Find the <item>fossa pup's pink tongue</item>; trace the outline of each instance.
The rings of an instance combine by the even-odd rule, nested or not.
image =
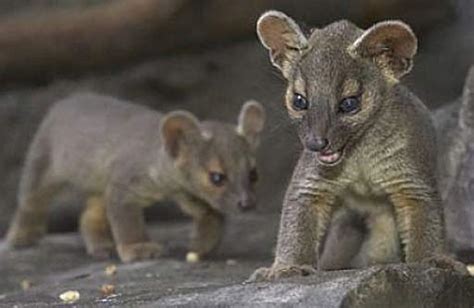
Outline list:
[[[328,164],[333,164],[339,160],[341,156],[341,152],[335,152],[328,154],[318,153],[318,159],[322,162]]]

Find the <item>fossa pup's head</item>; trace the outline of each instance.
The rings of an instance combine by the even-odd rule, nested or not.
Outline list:
[[[364,31],[347,21],[338,21],[320,29],[313,29],[306,34],[293,19],[278,11],[269,11],[261,16],[257,23],[257,32],[263,46],[269,50],[272,63],[279,69],[288,82],[285,104],[289,114],[296,124],[299,136],[306,149],[317,152],[317,157],[320,163],[326,165],[335,165],[342,160],[344,154],[371,123],[373,123],[377,113],[383,105],[391,87],[404,75],[409,72],[412,66],[412,61],[417,49],[417,40],[409,26],[399,21],[386,21],[378,23]]]
[[[212,121],[199,122],[191,113],[180,111],[170,113],[164,118],[161,131],[167,153],[173,158],[176,167],[180,173],[183,185],[196,197],[206,202],[219,211],[249,210],[256,206],[256,197],[255,186],[258,179],[256,152],[259,142],[259,138],[264,126],[265,118],[265,113],[261,104],[255,101],[248,101],[243,106],[238,117],[237,125]]]

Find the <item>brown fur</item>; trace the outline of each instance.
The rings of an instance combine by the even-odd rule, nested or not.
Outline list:
[[[435,174],[437,157],[434,131],[429,112],[421,101],[399,83],[399,79],[410,71],[417,48],[417,40],[410,27],[399,21],[381,22],[364,31],[347,21],[338,21],[320,29],[313,29],[306,35],[293,20],[281,12],[271,11],[262,15],[257,24],[257,31],[262,44],[269,50],[271,60],[287,80],[286,106],[305,148],[296,167],[284,201],[275,259],[272,267],[257,270],[251,279],[271,279],[294,274],[307,274],[319,269],[344,268],[399,261],[416,262],[437,259],[448,260],[443,257],[433,257],[444,252],[444,229],[442,212]],[[366,233],[365,239],[355,252],[335,242],[336,236],[326,233],[331,224],[347,223],[347,219],[331,220],[335,211],[354,211],[365,219]],[[334,265],[324,250],[333,254],[343,254]],[[343,109],[348,100],[354,108]],[[354,239],[359,242],[357,234]]]
[[[258,102],[248,101],[242,108],[237,126],[213,121],[199,122],[192,114],[182,111],[176,111],[164,115],[144,107],[123,102],[110,97],[88,94],[79,94],[63,100],[54,106],[42,123],[30,147],[21,179],[18,199],[19,205],[7,236],[8,243],[14,247],[28,246],[36,243],[45,232],[47,206],[58,190],[65,184],[71,184],[90,196],[80,221],[80,228],[89,254],[99,257],[109,256],[116,249],[122,261],[127,262],[152,258],[158,256],[162,249],[159,244],[151,242],[146,233],[142,208],[157,200],[169,199],[177,202],[183,210],[195,219],[190,246],[190,251],[202,256],[209,254],[218,244],[223,232],[223,219],[225,213],[254,208],[256,204],[254,175],[256,166],[255,152],[264,121],[264,110]],[[221,178],[220,182],[215,181],[216,174]]]

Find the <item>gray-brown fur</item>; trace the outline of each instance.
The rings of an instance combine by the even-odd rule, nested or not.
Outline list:
[[[272,62],[287,80],[286,108],[295,125],[304,148],[289,185],[284,201],[275,259],[272,267],[257,270],[252,279],[271,279],[289,275],[310,273],[317,269],[342,268],[398,261],[421,262],[443,252],[444,240],[443,215],[435,175],[437,154],[434,129],[429,112],[422,102],[398,81],[410,71],[417,46],[416,37],[407,25],[399,21],[381,22],[364,31],[347,21],[338,21],[320,29],[314,29],[306,35],[292,19],[280,12],[271,11],[262,15],[257,24],[257,31],[262,44],[269,50]],[[358,251],[342,251],[334,240],[335,236],[329,234],[325,249],[329,254],[321,256],[327,232],[334,213],[338,212],[339,218],[332,223],[352,221],[343,217],[347,208],[361,216],[368,231]],[[340,103],[347,97],[355,98],[360,103],[354,113],[344,113]],[[301,109],[301,95],[309,105]],[[333,258],[341,253],[347,256],[339,256],[334,265]],[[356,234],[354,241],[361,241]]]
[[[185,212],[193,217],[194,221],[190,250],[201,256],[206,255],[216,247],[222,234],[224,214],[252,208],[256,205],[255,193],[256,169],[255,152],[264,121],[264,111],[259,103],[251,101],[244,104],[237,125],[210,121],[199,122],[192,114],[184,111],[175,111],[164,115],[145,107],[123,102],[113,98],[91,94],[78,94],[57,103],[43,121],[30,147],[21,180],[18,199],[19,205],[7,236],[8,243],[14,247],[27,246],[36,243],[45,232],[47,206],[53,196],[66,184],[71,184],[90,196],[80,222],[81,231],[89,254],[101,257],[109,255],[116,249],[122,261],[126,262],[158,256],[161,250],[160,244],[151,242],[146,233],[142,208],[157,200],[167,199],[176,201]],[[222,174],[226,177],[216,184],[211,181],[211,172]]]

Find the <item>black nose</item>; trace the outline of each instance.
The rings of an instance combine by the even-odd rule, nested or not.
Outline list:
[[[322,151],[323,150],[327,147],[329,142],[328,141],[326,138],[315,138],[306,142],[306,147],[310,150],[316,152]]]
[[[251,202],[250,200],[242,200],[238,202],[238,206],[241,211],[245,211],[250,210],[255,208],[255,202]]]

